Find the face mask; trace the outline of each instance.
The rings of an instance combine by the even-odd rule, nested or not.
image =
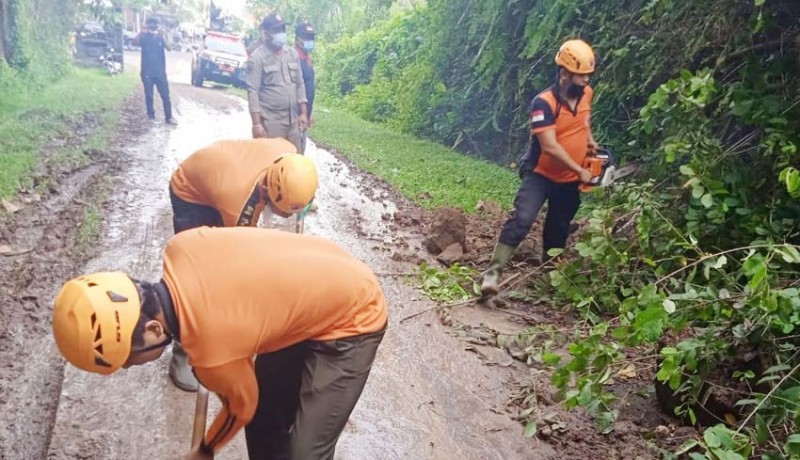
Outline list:
[[[584,94],[585,87],[583,86],[570,83],[567,88],[566,93],[568,98],[578,98]]]
[[[310,52],[314,49],[315,45],[315,44],[314,40],[304,40],[303,43],[303,48],[306,52]]]
[[[285,32],[281,32],[273,35],[272,36],[272,41],[271,39],[272,44],[276,47],[280,47],[284,46],[287,42],[287,35]]]

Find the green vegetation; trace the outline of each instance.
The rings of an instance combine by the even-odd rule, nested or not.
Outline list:
[[[616,413],[614,397],[607,387],[617,371],[629,364],[633,351],[657,356],[657,382],[675,398],[674,411],[691,422],[714,426],[680,450],[694,459],[795,458],[800,454],[800,254],[800,52],[800,3],[792,0],[612,0],[600,3],[576,0],[456,1],[432,0],[398,12],[376,26],[322,45],[317,54],[319,93],[328,106],[346,109],[365,119],[448,146],[467,154],[506,163],[518,157],[527,143],[526,109],[531,97],[551,84],[554,75],[553,56],[563,39],[579,36],[592,43],[598,54],[593,121],[596,137],[626,160],[639,159],[645,165],[636,182],[596,192],[583,209],[589,221],[575,247],[567,249],[556,268],[530,286],[528,295],[575,308],[585,320],[568,345],[569,359],[542,359],[556,369],[553,380],[568,407],[582,406],[595,413],[603,431],[613,430]],[[416,196],[432,183],[434,197],[444,184],[448,192],[427,205],[463,201],[458,195],[470,193],[470,201],[493,198],[508,206],[513,190],[498,193],[497,184],[516,185],[510,173],[484,187],[477,178],[455,183],[456,166],[434,165],[439,157],[377,153],[386,135],[375,136],[376,141],[355,140],[354,123],[337,113],[332,121],[321,119],[315,135],[334,146],[345,145],[357,164],[388,178],[408,195]],[[718,419],[700,421],[712,387],[737,395]],[[419,164],[436,173],[392,178]],[[464,171],[467,159],[447,156]],[[330,133],[328,123],[341,123],[340,131]],[[472,184],[484,191],[472,196]],[[449,179],[437,184],[437,174]],[[439,280],[437,272],[425,278]]]
[[[4,95],[13,93],[26,88],[39,88],[61,78],[69,71],[68,34],[73,28],[77,2],[68,0],[0,0],[0,68],[0,94]]]
[[[262,18],[270,11],[275,10],[281,13],[290,24],[294,24],[297,19],[302,18],[309,20],[317,27],[319,37],[324,41],[330,41],[352,34],[370,27],[377,22],[387,19],[393,12],[405,7],[421,2],[421,0],[404,0],[400,1],[388,0],[249,0],[248,4],[250,11],[255,17]]]
[[[490,200],[510,205],[518,185],[516,172],[488,162],[464,156],[435,143],[397,132],[375,123],[368,122],[341,110],[328,110],[319,106],[315,111],[316,124],[310,132],[312,137],[323,144],[333,146],[339,152],[350,159],[360,168],[383,178],[405,196],[426,207],[432,208],[442,206],[460,207],[467,212],[474,212],[478,200]]]
[[[80,146],[81,150],[91,148],[103,148],[109,139],[118,120],[116,110],[126,97],[130,95],[136,83],[135,75],[129,73],[113,79],[100,70],[76,69],[60,80],[42,89],[34,90],[19,89],[13,92],[3,92],[0,96],[0,162],[0,197],[10,196],[24,183],[38,159],[40,149],[48,142],[60,136],[69,136],[81,115],[91,113],[99,117],[102,126]],[[60,158],[71,161],[80,161],[82,152],[62,152]]]
[[[94,203],[91,203],[84,208],[84,214],[79,226],[76,238],[78,246],[86,247],[94,241],[99,235],[102,218],[102,212],[98,205]]]
[[[475,269],[455,263],[445,269],[440,269],[423,263],[420,267],[419,272],[417,276],[420,288],[432,299],[437,301],[450,303],[456,301],[463,301],[471,298],[480,293],[480,286],[475,281],[478,272]]]

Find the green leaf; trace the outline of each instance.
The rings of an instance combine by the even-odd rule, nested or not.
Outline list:
[[[756,434],[756,442],[760,445],[764,443],[769,437],[769,427],[766,422],[764,418],[758,413],[755,418]]]
[[[709,193],[707,193],[703,195],[701,199],[701,203],[704,207],[709,208],[713,205],[713,196]]]
[[[681,455],[685,454],[691,450],[699,445],[699,441],[695,439],[691,439],[682,444],[681,446],[675,453],[675,455]]]
[[[577,400],[578,404],[582,406],[586,406],[592,401],[593,397],[592,387],[591,383],[587,382],[583,386],[580,390]]]
[[[760,7],[764,5],[765,4],[765,0],[754,0],[754,4],[756,7]]]
[[[800,263],[800,252],[795,246],[787,245],[788,246],[779,247],[775,249],[782,257],[785,262],[790,263]]]
[[[796,433],[789,436],[786,441],[785,450],[788,454],[793,455],[800,455],[800,433]]]
[[[531,421],[526,424],[526,425],[524,429],[524,436],[529,438],[535,436],[538,430],[538,429],[537,425],[535,421]]]
[[[728,447],[733,443],[730,435],[724,432],[726,428],[722,425],[715,425],[717,426],[710,427],[704,432],[703,437],[708,448]]]
[[[692,176],[694,175],[694,171],[690,166],[686,165],[681,165],[679,168],[681,174],[688,176]]]
[[[669,314],[673,314],[676,310],[676,305],[672,300],[668,299],[664,299],[663,304],[664,310]]]
[[[693,186],[692,193],[693,198],[698,199],[702,197],[706,190],[704,186],[700,185],[698,185],[694,187]]]
[[[542,361],[547,364],[553,366],[558,365],[560,362],[562,358],[561,356],[555,353],[549,352],[547,352],[542,354]]]

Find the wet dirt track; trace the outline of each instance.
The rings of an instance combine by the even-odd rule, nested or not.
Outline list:
[[[387,198],[391,195],[338,158],[312,144],[306,153],[316,161],[320,174],[319,211],[306,219],[306,232],[334,240],[371,265],[380,276],[390,305],[390,328],[379,352],[368,384],[338,444],[336,459],[535,459],[555,458],[549,447],[521,437],[521,427],[504,412],[507,396],[501,371],[483,366],[475,355],[464,351],[464,344],[452,337],[431,313],[399,325],[399,319],[432,306],[419,293],[392,274],[412,271],[413,265],[391,259],[393,253],[413,254],[422,238],[412,229],[396,229],[391,218],[398,206]],[[180,160],[198,148],[219,139],[249,137],[250,122],[244,102],[217,89],[193,87],[174,81],[171,88],[179,126],[170,127],[157,123],[143,136],[124,145],[121,172],[112,177],[100,242],[100,255],[86,264],[85,271],[123,269],[136,278],[159,280],[161,250],[172,232],[167,186],[170,174]],[[161,360],[107,377],[94,376],[66,366],[61,397],[47,459],[100,459],[177,458],[188,450],[195,396],[173,388],[167,376],[168,352]],[[243,431],[217,458],[246,459]],[[173,68],[171,78],[185,82],[186,55],[171,54],[168,58]],[[264,225],[292,229],[295,222],[276,218]],[[58,353],[49,337],[45,357]],[[218,406],[213,400],[209,420]]]

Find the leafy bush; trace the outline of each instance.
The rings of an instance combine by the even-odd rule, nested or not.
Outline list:
[[[796,147],[800,132],[787,121],[797,115],[789,100],[778,101],[744,79],[721,87],[709,71],[687,72],[661,86],[650,98],[635,126],[642,144],[655,153],[648,158],[651,180],[641,185],[620,184],[607,191],[602,203],[592,210],[584,233],[575,248],[580,258],[564,261],[549,276],[550,287],[563,302],[574,303],[595,327],[568,348],[573,359],[558,369],[552,381],[562,390],[568,406],[581,405],[596,411],[608,429],[613,418],[613,396],[604,389],[615,368],[625,364],[626,347],[650,346],[660,354],[657,378],[679,396],[676,413],[697,422],[696,411],[707,395],[709,377],[724,369],[723,382],[742,381],[746,391],[737,404],[750,414],[732,435],[722,427],[708,434],[703,444],[709,458],[741,458],[719,452],[746,456],[757,447],[772,455],[788,455],[796,449],[793,443],[800,426],[800,379],[797,374],[800,362],[800,205],[787,186],[785,167],[800,160]],[[737,126],[729,129],[748,132],[746,139],[726,148],[726,127],[736,120]],[[745,70],[768,73],[780,63],[763,61]],[[745,358],[755,364],[756,371],[728,366]],[[783,435],[766,436],[772,430],[782,431]],[[741,439],[742,431],[752,436]]]

